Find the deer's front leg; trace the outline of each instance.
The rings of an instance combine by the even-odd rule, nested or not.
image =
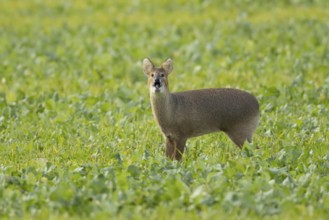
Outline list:
[[[181,160],[182,156],[182,155],[184,152],[186,141],[186,139],[182,138],[173,138],[173,137],[169,135],[167,136],[166,137],[166,154],[170,159]]]

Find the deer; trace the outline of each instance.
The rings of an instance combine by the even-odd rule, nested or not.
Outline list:
[[[171,93],[169,89],[169,83],[168,76],[173,70],[173,61],[169,57],[160,67],[156,67],[148,57],[143,60],[143,73],[147,76],[151,107],[154,116],[158,124],[165,139],[166,152],[166,156],[173,160],[181,160],[186,146],[187,139],[215,132],[223,132],[240,148],[242,148],[246,140],[251,144],[253,134],[259,123],[259,104],[256,97],[245,91],[232,88],[211,88]]]

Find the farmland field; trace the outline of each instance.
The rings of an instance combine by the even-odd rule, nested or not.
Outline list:
[[[136,0],[132,1],[0,0],[0,219],[9,219],[329,219],[329,0],[280,0],[276,1],[244,0],[199,1],[195,0],[161,1]],[[164,141],[151,112],[146,79],[142,71],[141,60],[148,56],[158,65],[170,56],[174,61],[174,70],[170,77],[170,90],[175,91],[214,87],[233,87],[249,91],[257,97],[261,106],[261,122],[255,133],[253,144],[246,144],[240,151],[222,132],[189,139],[182,162],[168,160],[164,153]]]

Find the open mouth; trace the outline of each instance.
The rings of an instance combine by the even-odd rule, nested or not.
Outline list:
[[[154,86],[157,90],[158,89],[162,86],[161,85],[160,81],[156,81],[155,83],[154,81],[153,88]]]
[[[160,81],[161,80],[157,80],[153,83],[152,90],[155,94],[156,93],[160,92],[161,93],[163,89],[162,85]]]

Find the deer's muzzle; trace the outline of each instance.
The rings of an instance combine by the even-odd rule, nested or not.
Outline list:
[[[153,87],[158,88],[162,87],[161,86],[161,84],[160,79],[155,79],[154,84],[153,82]]]

